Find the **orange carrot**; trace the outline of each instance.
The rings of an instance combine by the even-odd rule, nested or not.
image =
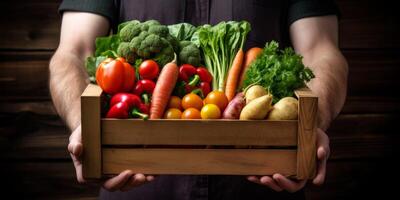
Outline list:
[[[261,54],[263,49],[258,47],[253,47],[246,52],[245,59],[243,67],[241,74],[240,80],[238,86],[239,87],[241,87],[243,83],[245,76],[246,73],[252,61],[256,59],[258,55],[260,55]]]
[[[157,80],[155,89],[154,89],[151,102],[150,113],[150,119],[159,119],[163,117],[164,111],[168,104],[169,99],[177,81],[179,72],[177,64],[174,61],[167,64],[163,67]]]
[[[239,49],[233,61],[233,63],[229,71],[226,81],[225,94],[227,97],[230,102],[233,98],[234,98],[238,84],[240,74],[242,67],[244,57],[244,53],[242,49]]]

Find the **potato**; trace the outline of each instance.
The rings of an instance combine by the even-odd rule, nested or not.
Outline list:
[[[253,100],[260,97],[268,94],[268,93],[265,89],[265,88],[259,85],[255,85],[253,86],[252,86],[245,91],[245,94],[246,104],[250,103]]]
[[[274,105],[273,106],[267,117],[267,120],[294,120],[298,118],[298,101],[296,98],[290,97],[285,97],[280,100]]]
[[[240,120],[255,120],[264,119],[267,115],[270,109],[271,109],[272,97],[271,95],[264,95],[264,96],[257,98],[253,100],[243,108],[241,113],[240,114]]]
[[[246,105],[243,93],[239,93],[231,100],[226,108],[223,113],[222,118],[225,119],[239,119],[240,114],[244,106]]]

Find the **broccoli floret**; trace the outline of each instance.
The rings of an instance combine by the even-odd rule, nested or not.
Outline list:
[[[132,39],[132,40],[129,44],[129,46],[132,52],[145,59],[154,57],[153,59],[157,62],[162,66],[169,62],[173,59],[174,55],[174,51],[171,45],[166,39],[155,34],[151,34],[145,31],[144,31],[136,37]]]
[[[154,34],[150,34],[140,43],[140,47],[138,49],[137,54],[142,57],[147,58],[151,57],[151,54],[154,53],[159,53],[167,45],[162,39],[160,36]]]
[[[120,25],[121,29],[118,33],[121,40],[117,50],[117,54],[125,58],[129,63],[134,63],[136,58],[153,59],[157,62],[162,66],[174,59],[174,53],[180,50],[179,43],[177,39],[169,34],[169,30],[167,26],[161,25],[158,21],[154,20],[150,20],[145,22],[141,23],[137,21],[132,21],[125,24]]]
[[[148,20],[148,21],[141,23],[141,30],[144,31],[148,31],[151,26],[160,25],[160,23],[156,20]]]
[[[200,51],[198,47],[196,45],[189,41],[181,41],[179,44],[180,48],[179,55],[179,63],[182,64],[190,64],[194,66],[198,66],[200,65],[201,57]]]
[[[140,49],[140,45],[143,40],[149,35],[147,31],[145,31],[141,32],[137,37],[135,37],[131,40],[129,45],[132,52],[136,53]]]
[[[166,41],[164,42],[167,42],[167,46],[166,47],[162,49],[162,51],[157,54],[153,59],[161,66],[163,66],[168,63],[172,61],[174,58],[174,51],[171,45]],[[163,40],[165,40],[164,38]]]
[[[167,26],[163,25],[152,25],[154,26],[150,26],[148,30],[149,33],[155,34],[161,37],[165,37],[164,38],[168,36],[169,34],[169,30]]]
[[[118,47],[117,52],[118,55],[125,58],[129,63],[133,63],[135,60],[135,54],[131,51],[130,44],[129,42],[121,42]]]
[[[175,52],[179,52],[180,47],[179,46],[179,41],[174,37],[169,34],[164,38],[172,45],[172,46]]]
[[[132,21],[122,28],[119,34],[120,37],[123,42],[129,42],[136,36],[141,33],[141,27],[140,23],[136,21]]]

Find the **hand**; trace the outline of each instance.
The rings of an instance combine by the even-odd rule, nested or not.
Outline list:
[[[267,186],[274,190],[279,192],[285,190],[292,193],[297,191],[303,188],[308,180],[291,180],[280,174],[275,174],[272,176],[264,176],[260,177],[252,176],[248,176],[247,179],[252,182]],[[317,131],[317,158],[318,160],[317,165],[318,169],[317,170],[317,174],[313,180],[313,184],[317,185],[321,185],[324,183],[326,172],[326,163],[330,153],[329,140],[328,136],[326,134],[323,130],[318,128]]]
[[[106,190],[113,191],[119,190],[126,191],[132,188],[153,180],[155,176],[146,176],[142,174],[135,174],[130,170],[126,170],[114,177],[105,181],[103,186]],[[80,158],[81,152],[82,154],[83,147],[81,139],[81,126],[78,126],[72,133],[69,139],[68,151],[69,151],[75,167],[77,179],[79,183],[84,183],[85,181],[82,174],[82,164]]]

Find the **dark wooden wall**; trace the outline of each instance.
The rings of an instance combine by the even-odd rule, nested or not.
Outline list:
[[[88,199],[97,197],[98,188],[95,184],[82,185],[76,184],[73,166],[66,149],[69,133],[54,111],[49,95],[48,84],[48,62],[58,44],[60,20],[57,10],[60,0],[15,0],[0,2],[1,11],[0,16],[0,155],[0,168],[3,175],[0,181],[4,193],[26,198],[73,199],[77,198]],[[358,197],[383,197],[395,192],[395,186],[387,181],[397,181],[398,157],[396,147],[399,148],[400,140],[397,124],[399,120],[400,54],[400,20],[396,14],[396,7],[393,3],[368,0],[337,0],[343,15],[340,22],[340,46],[350,65],[348,97],[342,113],[334,122],[328,132],[331,139],[332,154],[328,167],[327,183],[321,187],[310,186],[305,190],[309,199],[344,199]]]

